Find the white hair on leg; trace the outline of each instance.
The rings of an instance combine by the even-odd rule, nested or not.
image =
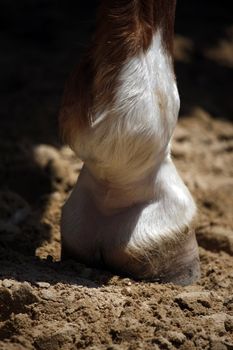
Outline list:
[[[172,66],[172,59],[163,47],[159,29],[146,52],[142,51],[123,64],[118,79],[114,103],[107,108],[99,109],[92,117],[92,124],[87,130],[77,133],[73,146],[76,153],[84,160],[85,166],[74,190],[63,209],[62,222],[62,243],[83,261],[96,263],[104,257],[105,263],[119,270],[128,272],[137,277],[151,277],[161,274],[161,263],[169,276],[173,276],[171,262],[177,270],[185,260],[190,265],[197,257],[196,244],[194,239],[189,245],[188,234],[183,233],[195,215],[196,208],[190,193],[180,178],[170,157],[170,142],[177,120],[179,108],[179,98]],[[181,250],[179,241],[183,242],[187,249]],[[190,282],[193,278],[191,275],[185,279]],[[169,248],[174,245],[174,255]],[[131,256],[136,258],[131,264]],[[175,280],[182,281],[182,276]]]

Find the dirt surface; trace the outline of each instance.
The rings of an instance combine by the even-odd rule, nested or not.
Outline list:
[[[200,281],[195,285],[187,287],[140,282],[113,275],[109,272],[91,269],[74,261],[60,262],[60,239],[59,224],[61,207],[75,182],[82,165],[69,148],[60,143],[57,128],[57,113],[65,79],[86,44],[93,22],[88,10],[71,1],[67,4],[51,0],[21,1],[4,0],[1,4],[1,65],[0,176],[0,350],[11,350],[34,349],[38,350],[77,349],[195,349],[228,350],[233,349],[233,198],[233,126],[231,120],[233,110],[232,97],[233,27],[230,21],[230,6],[221,1],[221,8],[209,1],[202,2],[198,1],[180,2],[177,11],[175,50],[177,76],[182,105],[179,122],[173,139],[173,158],[182,177],[190,189],[198,205],[196,229],[200,250],[202,275]]]

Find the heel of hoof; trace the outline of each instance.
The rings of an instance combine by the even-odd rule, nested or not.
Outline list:
[[[189,230],[179,241],[164,241],[162,247],[156,249],[158,253],[153,258],[153,252],[150,252],[150,256],[149,260],[146,256],[139,255],[137,260],[136,255],[132,254],[123,249],[108,252],[105,256],[105,261],[106,267],[119,274],[125,276],[130,277],[136,280],[140,280],[164,283],[171,283],[184,286],[195,283],[200,277],[200,265],[198,249],[195,233],[193,230]]]
[[[168,261],[169,262],[165,264],[164,269],[161,265],[160,272],[158,275],[158,280],[163,283],[171,283],[184,286],[192,284],[198,281],[200,277],[200,263],[198,249],[195,232],[193,230],[188,233],[187,237],[179,247],[174,247],[174,251],[171,257],[167,257]]]
[[[187,264],[183,266],[178,269],[173,269],[175,270],[170,272],[165,276],[161,276],[159,279],[160,282],[165,283],[172,283],[178,285],[185,286],[190,285],[198,281],[200,277],[200,265],[199,258],[195,258]]]

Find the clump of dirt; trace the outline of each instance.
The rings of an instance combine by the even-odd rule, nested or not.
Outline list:
[[[59,225],[61,208],[74,185],[82,165],[70,149],[58,142],[56,124],[57,112],[64,81],[80,49],[68,50],[77,39],[77,24],[75,11],[64,6],[54,8],[54,1],[48,1],[46,6],[42,0],[35,1],[40,17],[35,16],[35,11],[26,0],[21,2],[4,1],[4,7],[13,18],[5,38],[2,58],[8,65],[4,72],[5,88],[0,133],[0,350],[111,349],[171,349],[190,350],[195,349],[226,350],[233,349],[233,192],[233,126],[229,117],[232,106],[229,81],[230,67],[229,45],[221,46],[224,41],[230,42],[232,30],[222,30],[227,23],[227,8],[222,21],[216,22],[217,32],[223,36],[214,43],[210,42],[211,33],[204,31],[206,18],[201,16],[198,26],[194,25],[190,8],[195,9],[195,2],[191,0],[184,11],[178,8],[177,21],[178,35],[175,42],[176,64],[182,107],[180,119],[174,135],[172,156],[181,175],[197,202],[198,212],[195,224],[201,259],[201,280],[193,286],[182,287],[169,284],[139,282],[113,275],[109,272],[90,268],[71,260],[60,262],[60,232]],[[30,17],[20,33],[16,13],[21,11],[22,2]],[[49,26],[47,19],[52,19],[56,34]],[[41,23],[45,24],[42,35],[37,36]],[[66,29],[60,25],[66,16]],[[211,14],[219,12],[213,5]],[[10,7],[13,2],[15,6],[15,13]]]

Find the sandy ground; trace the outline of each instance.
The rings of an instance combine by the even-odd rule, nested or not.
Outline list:
[[[65,79],[86,43],[92,24],[88,11],[74,3],[60,5],[55,1],[21,1],[3,0],[1,15],[1,74],[0,167],[0,350],[11,350],[34,349],[38,350],[77,349],[194,349],[233,350],[233,195],[233,126],[231,120],[233,111],[232,96],[233,30],[229,16],[229,7],[212,5],[210,12],[207,1],[199,14],[200,1],[193,1],[178,6],[175,45],[176,68],[182,106],[179,122],[173,139],[173,157],[178,169],[193,195],[198,205],[196,228],[200,251],[202,273],[201,279],[197,284],[187,287],[140,282],[115,276],[108,272],[88,268],[74,261],[60,262],[60,239],[59,224],[61,207],[72,188],[82,165],[68,147],[60,144],[57,127],[57,113]]]

